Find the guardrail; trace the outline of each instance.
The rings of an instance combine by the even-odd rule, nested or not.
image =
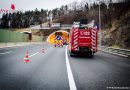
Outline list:
[[[35,26],[31,26],[30,29],[71,29],[72,25],[73,24],[62,24],[58,27],[52,27],[48,25],[44,25],[40,26],[40,25]]]
[[[130,58],[130,50],[126,49],[115,48],[103,46],[99,46],[100,50],[103,51],[114,54],[119,55],[121,56]]]
[[[61,24],[61,27],[70,27],[71,29],[72,25],[73,24]]]

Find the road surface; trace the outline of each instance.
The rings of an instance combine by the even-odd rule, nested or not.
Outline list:
[[[92,58],[87,57],[83,56],[76,56],[70,57],[67,50],[66,45],[62,48],[54,48],[54,47],[50,45],[45,44],[43,45],[34,45],[18,47],[0,49],[0,90],[71,90],[102,90],[112,90],[112,88],[126,88],[121,90],[129,90],[130,88],[130,60],[129,60],[125,58],[106,53],[100,51]],[[27,50],[29,53],[29,58],[30,62],[25,64],[24,60]],[[44,48],[44,53],[42,52],[42,48]]]

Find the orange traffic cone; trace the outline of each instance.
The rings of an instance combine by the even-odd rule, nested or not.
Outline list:
[[[44,53],[44,48],[42,48],[42,53]]]
[[[24,58],[24,62],[27,63],[31,60],[29,60],[28,52],[26,52],[26,57]]]

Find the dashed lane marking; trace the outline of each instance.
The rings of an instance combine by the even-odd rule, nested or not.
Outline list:
[[[7,54],[12,52],[14,51],[10,51],[8,52],[0,53],[1,54]]]
[[[31,57],[36,55],[40,53],[38,52],[35,53],[27,57]],[[26,59],[25,57],[24,59]]]
[[[34,56],[35,55],[40,53],[38,52],[35,53],[29,56],[30,57]]]

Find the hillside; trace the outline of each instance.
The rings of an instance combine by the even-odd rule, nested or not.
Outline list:
[[[119,17],[122,17],[118,20],[113,21],[112,23],[112,27],[109,29],[105,29],[101,31],[103,32],[102,35],[103,35],[102,38],[103,39],[102,44],[106,46],[110,46],[122,48],[129,48],[130,50],[130,10],[129,8],[128,12],[121,16]]]

